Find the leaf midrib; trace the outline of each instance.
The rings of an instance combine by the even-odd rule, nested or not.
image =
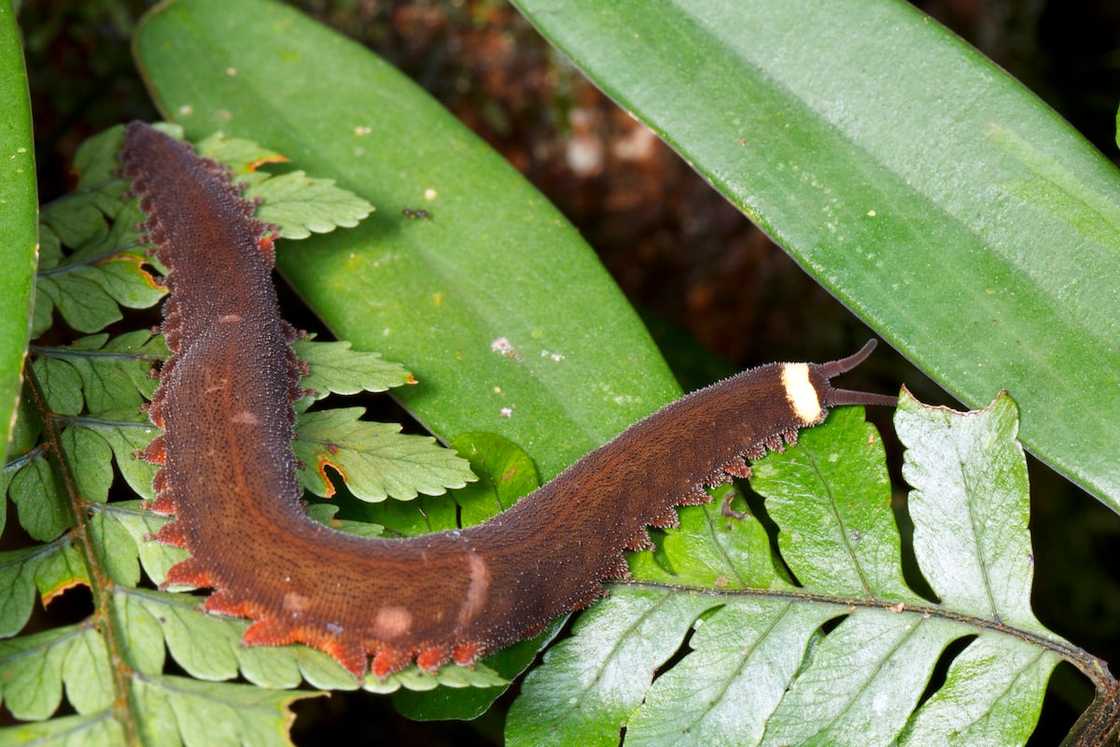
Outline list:
[[[607,587],[655,590],[671,594],[697,594],[724,599],[748,597],[767,599],[795,600],[802,603],[833,606],[854,611],[858,608],[867,608],[887,610],[899,614],[929,616],[960,623],[972,628],[995,632],[1050,651],[1072,664],[1094,683],[1099,691],[1110,691],[1116,687],[1116,681],[1109,672],[1106,662],[1057,636],[1052,638],[990,619],[930,604],[911,604],[875,598],[847,597],[797,589],[761,589],[753,588],[723,589],[649,581],[612,582]]]

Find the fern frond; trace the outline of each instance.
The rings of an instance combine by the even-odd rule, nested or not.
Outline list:
[[[632,557],[633,583],[615,586],[609,598],[579,619],[572,636],[547,652],[544,665],[529,675],[507,721],[508,744],[614,744],[625,727],[625,744],[832,745],[1021,744],[1031,735],[1053,666],[1068,660],[1105,691],[1115,683],[1104,664],[1040,625],[1030,608],[1032,557],[1027,523],[1028,497],[1025,458],[1017,441],[1018,411],[1005,393],[983,411],[961,414],[920,404],[904,391],[894,422],[907,450],[904,474],[914,489],[910,501],[916,553],[923,573],[939,601],[922,598],[905,580],[881,440],[858,407],[834,411],[825,425],[804,433],[797,446],[757,462],[750,485],[766,498],[766,509],[778,527],[778,554],[771,554],[765,525],[757,518],[730,519],[714,505],[683,509],[681,528],[665,533],[656,551]],[[922,695],[950,643],[972,639],[952,660],[945,682],[923,703]]]

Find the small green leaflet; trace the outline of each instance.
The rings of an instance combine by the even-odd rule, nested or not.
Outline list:
[[[300,383],[313,393],[297,402],[296,439],[292,447],[303,465],[300,472],[304,486],[315,495],[328,498],[336,492],[327,473],[328,467],[343,477],[350,492],[361,500],[382,501],[389,497],[400,500],[412,500],[420,494],[441,496],[449,488],[462,487],[475,479],[468,462],[450,450],[439,446],[431,436],[402,435],[400,425],[360,420],[363,408],[352,408],[305,411],[309,405],[330,393],[353,394],[362,391],[377,392],[416,382],[403,366],[385,361],[378,354],[352,350],[348,342],[316,342],[312,338],[295,341],[293,348],[308,365],[308,373]]]
[[[40,261],[37,279],[32,335],[36,337],[51,327],[52,311],[56,308],[68,325],[81,332],[96,332],[122,318],[119,306],[137,309],[150,307],[159,301],[167,291],[151,273],[152,266],[135,227],[143,218],[134,201],[108,203],[100,192],[78,192],[60,199],[42,208],[40,231]]]
[[[297,436],[292,448],[304,465],[300,471],[305,487],[318,496],[329,497],[335,493],[326,472],[327,466],[342,475],[351,493],[362,500],[381,501],[389,497],[401,500],[411,500],[419,494],[441,495],[449,488],[462,487],[475,478],[467,462],[453,452],[438,445],[432,437],[401,434],[401,425],[390,423],[376,423],[360,420],[364,408],[345,408],[302,413],[297,420]]]
[[[248,185],[245,198],[261,200],[257,215],[260,220],[279,226],[282,238],[297,239],[307,238],[314,233],[328,233],[339,227],[354,227],[375,209],[369,202],[351,192],[336,186],[334,180],[313,178],[298,170],[274,175],[256,170],[262,165],[287,162],[285,157],[246,140],[228,137],[219,132],[198,143],[198,153],[230,166],[235,178]]]
[[[48,402],[56,413],[76,415],[81,412],[83,401],[88,412],[97,413],[120,410],[136,410],[152,397],[158,383],[151,373],[153,366],[167,357],[168,352],[161,337],[146,330],[137,330],[112,338],[104,333],[83,337],[64,347],[31,346],[31,351],[35,358],[36,373],[44,388]]]
[[[353,351],[347,341],[321,342],[314,341],[314,335],[293,341],[292,347],[301,360],[308,364],[308,372],[301,381],[301,385],[312,393],[295,403],[297,411],[303,411],[313,403],[332,393],[351,395],[361,391],[372,392],[382,392],[394,387],[417,383],[412,375],[400,364],[386,361],[378,353]]]
[[[528,675],[506,721],[508,745],[614,745],[623,726],[627,745],[724,744],[733,745],[1022,744],[1031,735],[1052,668],[1064,657],[1089,672],[1093,659],[1044,628],[1030,611],[1031,559],[1025,458],[1016,439],[1019,418],[1013,401],[1004,393],[985,410],[963,414],[922,405],[904,390],[894,423],[907,449],[904,474],[912,486],[910,508],[915,527],[914,544],[921,568],[942,604],[930,602],[911,591],[904,581],[881,440],[858,408],[840,408],[824,425],[802,432],[799,445],[759,460],[751,482],[779,529],[778,550],[799,584],[790,583],[776,567],[762,522],[751,516],[741,522],[723,516],[715,504],[681,510],[682,527],[664,533],[657,551],[632,557],[633,583],[616,585],[608,598],[579,619],[572,636],[547,652],[544,665]],[[976,636],[953,662],[946,681],[925,704],[917,704],[946,645],[965,636]],[[686,654],[661,671],[683,645]],[[825,635],[820,628],[828,620],[839,623]]]

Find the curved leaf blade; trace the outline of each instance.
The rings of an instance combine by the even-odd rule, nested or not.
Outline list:
[[[651,3],[602,3],[595,0],[513,0],[531,22],[612,97],[646,123],[837,297],[941,385],[970,406],[986,404],[1001,388],[1010,390],[1023,409],[1023,441],[1034,453],[1120,512],[1120,476],[1111,445],[1120,440],[1120,397],[1106,395],[1120,390],[1120,285],[1120,172],[1045,104],[966,43],[901,0],[846,0],[824,4],[803,0],[775,4],[764,0],[657,0]]]
[[[0,465],[4,462],[8,440],[12,432],[20,388],[22,366],[29,339],[29,329],[37,255],[37,232],[38,212],[31,109],[20,35],[11,3],[1,3],[0,8],[0,265],[4,270],[0,275]]]

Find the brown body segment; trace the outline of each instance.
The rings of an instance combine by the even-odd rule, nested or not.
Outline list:
[[[155,509],[175,515],[158,538],[188,548],[192,557],[171,570],[168,580],[215,588],[206,609],[254,619],[244,638],[247,644],[307,643],[326,651],[360,677],[372,655],[374,672],[382,677],[414,661],[432,671],[451,659],[463,664],[532,634],[555,617],[588,604],[602,594],[602,581],[627,575],[623,550],[649,546],[645,526],[675,525],[675,505],[707,501],[704,488],[750,472],[745,462],[794,440],[798,429],[822,420],[827,406],[852,402],[889,405],[890,398],[831,389],[827,378],[857,365],[870,350],[831,365],[772,364],[752,369],[677,401],[634,426],[501,515],[476,527],[407,539],[367,539],[337,532],[309,519],[303,511],[294,455],[292,398],[298,395],[298,371],[271,279],[271,237],[220,166],[199,158],[189,146],[136,122],[128,127],[121,162],[148,217],[148,232],[169,272],[163,327],[171,352],[150,412],[166,434],[150,448],[147,457],[164,465],[157,476]]]

